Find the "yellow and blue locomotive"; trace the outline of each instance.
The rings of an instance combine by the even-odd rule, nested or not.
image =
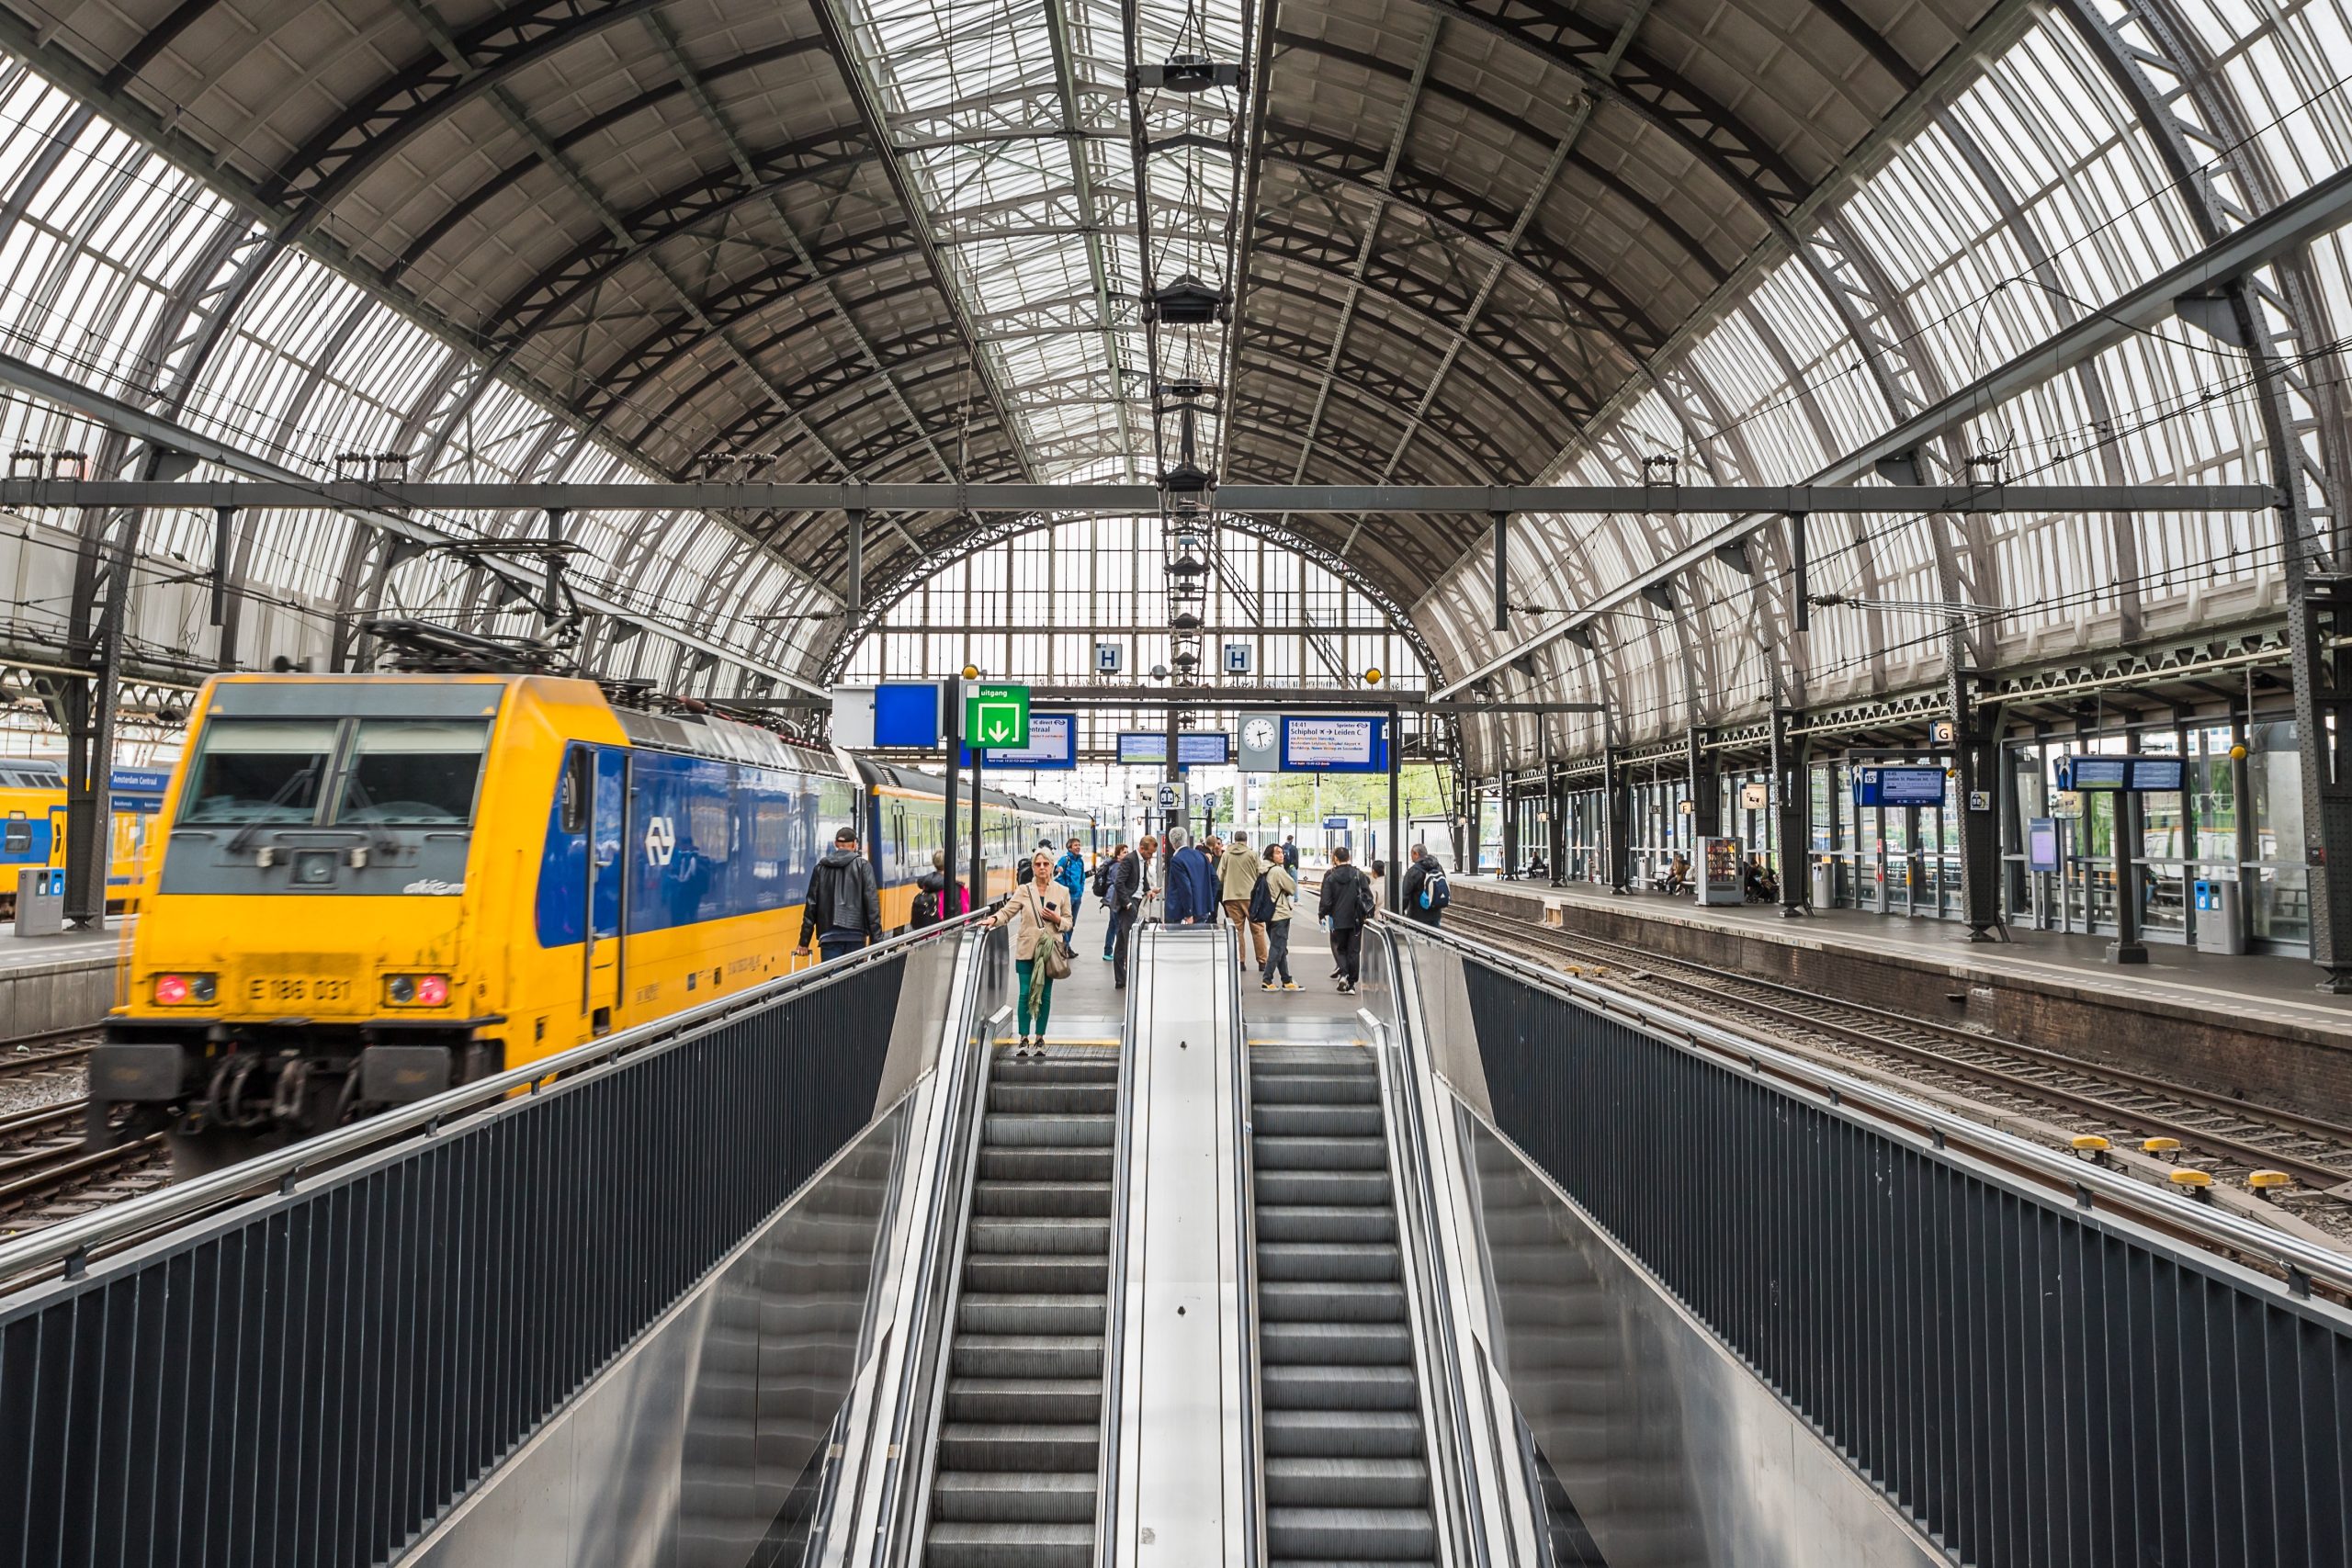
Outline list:
[[[163,804],[162,852],[152,856],[122,998],[91,1061],[93,1139],[169,1124],[192,1165],[208,1165],[458,1083],[528,1063],[806,965],[794,956],[808,872],[842,824],[855,822],[883,889],[885,928],[907,924],[915,883],[943,839],[939,782],[906,770],[875,767],[722,718],[618,705],[594,682],[536,673],[216,676],[199,695],[184,754]],[[1009,886],[1014,855],[1040,837],[1088,836],[1085,818],[995,792],[985,797],[983,834],[993,881]]]

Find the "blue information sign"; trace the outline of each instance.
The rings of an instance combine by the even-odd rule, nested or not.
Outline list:
[[[1180,769],[1199,765],[1226,765],[1231,762],[1231,735],[1221,731],[1181,731],[1178,738],[1178,760]],[[1137,765],[1164,765],[1166,759],[1166,733],[1125,731],[1116,737],[1116,759],[1119,763]]]
[[[940,743],[940,686],[928,682],[915,683],[883,683],[875,689],[875,746],[935,749]]]
[[[1853,785],[1854,803],[1859,807],[1941,806],[1945,797],[1946,771],[1939,766],[1865,766],[1856,771]]]
[[[2061,758],[2057,770],[2059,788],[2071,790],[2140,793],[2181,791],[2185,784],[2185,764],[2179,757],[2132,755],[2093,756]]]

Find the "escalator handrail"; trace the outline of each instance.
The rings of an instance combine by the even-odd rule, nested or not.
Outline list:
[[[1407,1023],[1395,977],[1398,971],[1393,943],[1387,952],[1394,1023],[1361,1008],[1357,1015],[1376,1045],[1394,1041],[1394,1051],[1375,1051],[1384,1093],[1395,1092],[1402,1100],[1396,1142],[1412,1155],[1412,1200],[1420,1238],[1419,1258],[1428,1273],[1423,1296],[1425,1315],[1439,1337],[1435,1382],[1444,1390],[1452,1441],[1447,1445],[1462,1517],[1467,1523],[1474,1568],[1490,1568],[1492,1554],[1476,1462],[1469,1450],[1471,1422],[1463,1387],[1462,1357],[1452,1310],[1453,1292],[1438,1221],[1438,1206],[1430,1162],[1432,1156],[1415,1066],[1417,1035]]]
[[[1243,1568],[1258,1568],[1265,1554],[1265,1488],[1257,1288],[1254,1169],[1251,1134],[1252,1107],[1247,1022],[1242,1014],[1241,968],[1238,964],[1227,966],[1230,1029],[1227,1044],[1235,1063],[1230,1127],[1236,1152],[1235,1211],[1237,1337],[1241,1351],[1241,1405]]]
[[[1151,929],[1138,924],[1129,934],[1126,1005],[1119,1050],[1113,1143],[1114,1157],[1111,1225],[1104,1303],[1102,1390],[1098,1452],[1095,1563],[1107,1565],[1114,1561],[1114,1542],[1117,1527],[1122,1416],[1128,1207],[1132,1197],[1131,1145],[1136,1086],[1133,1065],[1140,1021],[1140,999],[1144,990],[1145,953]]]
[[[876,1509],[877,1528],[886,1530],[882,1561],[893,1564],[908,1562],[923,1540],[936,1461],[937,1434],[943,1416],[976,1178],[994,1058],[993,1039],[1012,1010],[1004,1003],[980,1020],[976,1050],[971,1025],[979,1010],[982,982],[993,954],[985,937],[975,945],[958,1008],[958,1051],[940,1101],[946,1117],[942,1136],[951,1136],[960,1125],[965,1142],[960,1151],[944,1151],[935,1168],[924,1212],[937,1220],[957,1190],[956,1229],[943,1300],[935,1314],[930,1308],[942,1246],[935,1230],[922,1248],[912,1296],[920,1342],[908,1348],[890,1431],[894,1454]],[[921,1443],[910,1449],[908,1436],[918,1382],[928,1367],[931,1385]],[[907,1486],[910,1453],[920,1455],[912,1488]]]

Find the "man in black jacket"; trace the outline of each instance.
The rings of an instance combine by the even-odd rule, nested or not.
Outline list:
[[[1363,871],[1351,864],[1350,851],[1343,844],[1331,850],[1332,868],[1321,880],[1318,914],[1328,925],[1341,994],[1354,994],[1360,976],[1361,936],[1363,925],[1371,919],[1376,906],[1369,881]]]
[[[1410,849],[1410,863],[1405,873],[1401,889],[1404,914],[1408,920],[1433,927],[1441,925],[1442,913],[1451,897],[1442,862],[1419,843]]]
[[[1114,852],[1116,857],[1109,868],[1105,898],[1113,933],[1112,955],[1115,988],[1124,990],[1126,985],[1131,935],[1138,914],[1143,886],[1143,862],[1122,843]]]
[[[854,828],[843,827],[836,832],[833,847],[811,871],[805,897],[803,923],[797,956],[808,956],[813,937],[827,962],[880,939],[878,886],[871,863],[859,851]]]

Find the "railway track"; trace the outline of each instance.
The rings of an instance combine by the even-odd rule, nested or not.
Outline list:
[[[2116,1150],[2135,1150],[2148,1138],[2177,1140],[2178,1149],[2158,1152],[2165,1164],[2195,1168],[2241,1188],[2256,1170],[2284,1171],[2298,1186],[2279,1201],[2300,1218],[2340,1240],[2352,1237],[2352,1127],[2239,1101],[2227,1096],[2005,1040],[1669,957],[1619,942],[1556,931],[1456,904],[1447,912],[1449,928],[1544,962],[1590,968],[1600,982],[1743,1027],[1762,1026],[1773,1043],[1905,1085],[1926,1085],[2039,1131],[2042,1140],[2073,1151],[2068,1134],[2106,1137]]]
[[[95,1031],[78,1030],[51,1034],[29,1036],[0,1043],[0,1078],[12,1078],[52,1073],[63,1067],[79,1066],[88,1055],[98,1036]]]
[[[86,1100],[80,1097],[0,1115],[0,1236],[23,1233],[148,1190],[169,1182],[173,1171],[163,1134],[94,1154],[83,1145]]]

